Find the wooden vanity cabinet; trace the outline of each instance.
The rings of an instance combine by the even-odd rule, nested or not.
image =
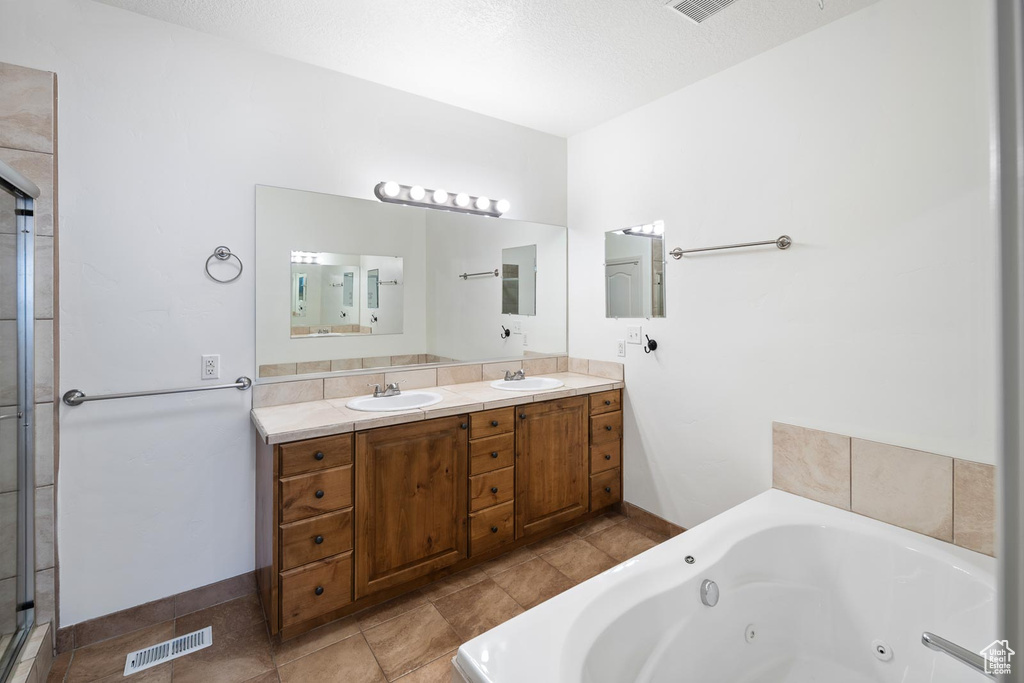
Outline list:
[[[516,499],[516,538],[539,533],[585,514],[589,509],[589,463],[587,429],[588,397],[572,397],[528,404],[517,408],[516,443],[517,492]]]
[[[259,591],[271,632],[286,639],[559,531],[620,503],[622,495],[622,421],[620,389],[360,431],[257,448],[256,556]]]
[[[355,597],[362,598],[378,591],[399,585],[454,564],[468,556],[467,515],[468,417],[464,415],[365,431],[356,434],[356,459],[355,534],[357,551],[355,565]]]

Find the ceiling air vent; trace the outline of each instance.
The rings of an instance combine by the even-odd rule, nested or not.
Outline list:
[[[668,5],[695,23],[699,24],[733,3],[737,0],[683,0],[677,3],[673,0]]]

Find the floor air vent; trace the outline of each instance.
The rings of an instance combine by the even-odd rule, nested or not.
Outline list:
[[[667,4],[694,22],[699,24],[710,17],[736,1],[737,0],[683,0],[679,2],[673,0]]]
[[[149,647],[128,654],[123,675],[128,676],[205,648],[212,645],[212,627],[207,627],[201,630]]]

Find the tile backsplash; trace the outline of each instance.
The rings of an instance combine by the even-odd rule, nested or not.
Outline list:
[[[773,487],[876,519],[989,555],[995,555],[995,466],[988,465],[862,439],[780,423],[773,423]]]
[[[401,382],[401,389],[418,389],[499,379],[503,378],[506,370],[513,372],[524,368],[528,376],[572,372],[622,381],[624,367],[619,363],[570,358],[565,356],[543,358],[526,358],[522,360],[403,370],[374,366],[378,372],[321,378],[297,379],[293,381],[259,384],[253,387],[253,407],[257,408],[294,403],[355,396],[369,393],[368,385]],[[293,373],[283,371],[276,375],[262,374],[267,365],[261,367],[261,377],[286,376]]]

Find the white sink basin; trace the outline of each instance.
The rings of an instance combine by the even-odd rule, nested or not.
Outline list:
[[[405,410],[426,407],[440,402],[443,398],[440,394],[427,391],[404,391],[400,394],[386,397],[373,397],[372,395],[356,397],[347,402],[346,406],[351,409],[370,412],[383,412]]]
[[[529,377],[522,380],[515,380],[511,381],[501,380],[497,380],[491,383],[491,387],[498,389],[510,391],[536,391],[552,389],[564,386],[563,382],[554,378],[542,377]]]

